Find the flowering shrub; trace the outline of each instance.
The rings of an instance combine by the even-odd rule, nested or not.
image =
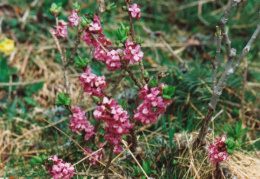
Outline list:
[[[50,31],[61,57],[61,63],[64,74],[66,92],[58,95],[55,104],[64,106],[72,116],[68,125],[72,132],[79,134],[83,134],[85,141],[78,137],[76,140],[66,134],[66,136],[80,148],[83,155],[94,154],[88,158],[90,165],[94,165],[98,163],[105,167],[105,178],[108,177],[108,170],[113,158],[113,154],[118,154],[122,152],[124,143],[126,147],[125,151],[129,149],[134,152],[138,145],[136,133],[144,130],[136,130],[139,125],[155,123],[159,115],[164,115],[167,107],[171,102],[172,97],[174,93],[174,88],[165,84],[161,84],[160,79],[164,77],[160,74],[151,76],[145,71],[142,59],[145,55],[142,51],[142,43],[141,38],[135,38],[134,24],[135,20],[139,20],[141,15],[140,7],[135,3],[131,5],[129,0],[125,0],[126,5],[121,9],[125,10],[129,17],[129,27],[120,22],[120,28],[114,31],[114,35],[117,39],[108,39],[103,31],[100,13],[95,13],[88,10],[88,14],[83,14],[78,3],[73,3],[71,14],[67,20],[61,20],[58,15],[62,13],[62,7],[53,3],[50,10],[51,14],[55,16],[56,26]],[[218,101],[228,77],[236,70],[249,50],[252,44],[259,32],[259,27],[243,51],[241,57],[235,62],[236,50],[231,47],[230,41],[228,36],[226,24],[231,10],[238,4],[231,4],[224,16],[222,20],[221,34],[217,26],[217,50],[216,59],[213,64],[213,70],[212,79],[213,95],[209,105],[209,110],[205,117],[203,125],[195,143],[201,144],[204,140],[206,135]],[[80,67],[76,71],[82,70],[84,71],[78,78],[81,86],[84,92],[93,99],[91,104],[96,105],[93,114],[89,114],[87,119],[84,111],[77,107],[72,107],[71,96],[71,90],[68,76],[69,66],[73,64],[74,60],[77,67]],[[216,164],[219,162],[227,160],[228,156],[232,154],[236,145],[236,141],[246,130],[241,130],[237,128],[228,131],[235,137],[231,139],[223,135],[220,139],[216,139],[216,143],[208,147],[209,151],[210,161]],[[54,178],[71,178],[74,173],[74,167],[60,159],[55,155],[48,159],[49,163],[44,158],[34,158],[33,162],[43,164],[47,166],[50,175]],[[116,102],[115,92],[120,82],[127,74],[139,92],[131,90],[131,100],[134,99],[132,95],[136,92],[136,98],[134,109],[127,107],[121,99],[120,103]],[[102,63],[105,64],[107,70],[110,71],[122,70],[114,84],[108,84],[106,76],[98,76],[92,72],[92,67]],[[220,78],[217,74],[221,45],[221,43],[227,45],[227,61],[225,69]],[[179,58],[162,37],[160,32],[153,32],[146,29],[149,34],[154,37],[158,37],[180,63],[188,72],[188,68],[183,60]],[[70,28],[75,27],[75,34],[69,34],[69,37],[75,35],[74,46],[69,55],[63,45],[68,41],[68,34],[67,29],[68,23]],[[78,48],[82,40],[91,48],[90,59],[78,56],[79,52]],[[108,5],[100,0],[99,9],[101,13],[105,13],[109,12],[117,6],[113,3]],[[0,44],[0,50],[6,52],[11,50],[15,45],[11,42],[6,41]],[[169,133],[170,149],[174,148],[173,144],[174,130],[170,128]],[[110,153],[106,161],[106,166],[102,162],[105,158],[105,152]],[[96,144],[105,140],[107,142],[98,145],[99,149],[95,152]],[[195,106],[190,103],[192,107],[201,116],[205,116],[198,111]],[[143,168],[147,169],[147,165],[143,162]],[[232,3],[239,3],[242,2],[233,0]],[[179,71],[175,72],[178,80]],[[132,65],[139,69],[134,71]],[[140,74],[134,73],[140,70]],[[74,59],[77,55],[79,60]],[[153,60],[146,60],[151,63]],[[178,161],[172,164],[177,165]],[[25,61],[23,66],[27,66]],[[193,150],[200,145],[196,145]],[[132,115],[129,111],[133,111]],[[141,129],[148,128],[146,126]],[[92,122],[95,126],[91,125]]]
[[[75,170],[73,166],[69,163],[65,163],[62,159],[57,159],[59,158],[55,155],[52,156],[48,158],[50,159],[47,160],[51,161],[52,165],[48,165],[47,168],[50,176],[54,178],[52,179],[71,179],[69,178],[73,177]]]
[[[156,79],[150,79],[149,74],[142,72],[142,77],[146,82],[139,82],[131,70],[129,66],[138,63],[143,67],[142,61],[144,54],[141,50],[141,38],[134,39],[134,30],[132,27],[132,42],[129,38],[129,32],[130,28],[121,23],[121,28],[114,32],[117,38],[116,43],[118,46],[121,42],[124,47],[116,49],[111,48],[112,42],[105,37],[101,23],[100,18],[93,12],[80,16],[80,7],[78,3],[74,3],[72,13],[68,18],[71,27],[78,26],[77,32],[74,56],[81,39],[90,46],[95,47],[94,52],[94,58],[105,64],[107,70],[112,71],[121,69],[128,72],[131,78],[141,90],[139,93],[142,101],[134,115],[134,119],[145,124],[155,122],[159,114],[164,114],[167,104],[169,104],[175,88],[170,88],[166,85],[162,84],[158,87]],[[84,73],[78,77],[84,92],[91,96],[97,105],[96,109],[93,114],[96,120],[96,128],[90,124],[85,115],[85,112],[78,107],[74,107],[71,111],[72,116],[69,127],[72,131],[77,133],[84,132],[86,141],[94,136],[89,142],[94,142],[100,122],[105,122],[105,128],[104,139],[108,142],[111,147],[108,166],[112,159],[112,154],[117,154],[122,152],[122,136],[131,134],[132,144],[136,144],[136,138],[133,134],[134,125],[130,123],[130,116],[127,111],[112,98],[111,93],[108,95],[104,92],[104,88],[108,86],[105,76],[98,76],[92,73],[90,65],[91,60],[79,57],[79,60],[75,63],[79,67],[85,69]],[[63,161],[58,159],[53,155],[50,159],[55,163],[52,167],[48,166],[50,176],[57,177],[66,177],[70,178],[73,174],[74,168],[67,164],[68,169],[63,167]],[[57,25],[52,31],[54,38],[67,38],[67,27],[68,23],[62,20],[58,20],[58,16],[61,12],[61,7],[57,5],[53,5],[49,11],[56,17]],[[85,153],[94,154],[89,157],[90,165],[94,165],[99,162],[105,159],[105,151],[102,144],[98,144],[98,147],[102,149],[95,152],[88,146],[84,147]],[[136,4],[130,4],[126,2],[128,9],[124,9],[129,12],[130,18],[135,18],[139,21],[140,15],[140,7]],[[69,91],[67,89],[67,94],[63,93],[58,95],[58,99],[55,104],[60,105],[64,105],[70,110],[71,99],[68,97]],[[116,7],[113,3],[107,6],[107,12]],[[57,40],[55,45],[60,46],[59,41]],[[61,57],[66,55],[60,51]],[[68,65],[63,63],[64,69]],[[84,35],[81,38],[81,32]],[[107,174],[107,166],[105,171]],[[65,79],[67,78],[65,73]]]

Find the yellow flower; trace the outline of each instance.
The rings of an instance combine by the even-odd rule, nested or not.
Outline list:
[[[0,51],[5,52],[3,53],[7,54],[11,53],[14,49],[15,45],[14,46],[14,41],[6,38],[5,40],[4,38],[4,40],[0,42]]]

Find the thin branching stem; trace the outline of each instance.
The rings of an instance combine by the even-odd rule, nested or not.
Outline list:
[[[104,174],[105,178],[105,179],[109,179],[108,174],[108,169],[110,165],[113,158],[113,148],[111,144],[110,147],[110,151],[108,161],[105,168],[105,174],[104,172],[105,176]]]
[[[65,67],[66,61],[66,57],[65,53],[66,54],[64,49],[62,49],[59,41],[55,35],[51,32],[50,32],[54,40],[60,55],[62,64],[62,68],[64,76],[65,81],[65,85],[67,96],[70,97],[70,85],[68,75],[68,71],[66,65]]]
[[[80,43],[81,35],[83,31],[83,27],[81,30],[80,27],[78,27],[77,34],[75,37],[75,41],[74,48],[72,54],[68,60],[68,61],[65,65],[65,67],[68,67],[72,62],[74,58],[77,54],[77,51]]]
[[[134,26],[133,19],[131,15],[131,13],[132,12],[128,11],[129,21],[130,25],[131,37],[133,42],[137,42],[136,41]],[[142,83],[145,84],[144,75],[144,68],[143,61],[141,60],[137,63],[139,63],[139,65],[141,72]],[[128,9],[129,9],[129,5],[130,1],[129,0],[125,0],[125,1],[127,8]]]
[[[201,129],[200,129],[198,137],[193,146],[193,150],[200,146],[204,141],[208,131],[209,125],[216,108],[220,95],[221,95],[228,78],[231,75],[235,72],[243,60],[244,58],[248,53],[253,43],[256,39],[259,34],[260,30],[260,21],[255,31],[246,46],[243,50],[242,53],[239,58],[236,62],[234,66],[233,65],[236,55],[236,49],[232,48],[231,46],[231,42],[228,36],[226,24],[228,20],[229,16],[231,12],[238,4],[242,2],[241,0],[232,0],[228,8],[225,12],[223,18],[221,18],[221,25],[220,27],[222,32],[221,34],[223,37],[223,43],[225,44],[228,58],[225,67],[224,71],[221,76],[216,85],[214,88],[212,97],[208,105],[208,111],[206,116],[204,119]],[[213,72],[214,74],[214,69]]]
[[[216,52],[215,61],[213,63],[212,81],[212,89],[214,90],[215,87],[217,82],[217,72],[219,64],[221,48],[221,36],[219,28],[219,26],[216,26],[217,43],[217,48]]]

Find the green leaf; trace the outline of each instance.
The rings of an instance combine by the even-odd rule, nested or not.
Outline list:
[[[54,103],[57,105],[70,105],[71,101],[71,99],[67,97],[68,96],[64,93],[60,93],[59,95],[58,93],[57,101]]]
[[[154,78],[150,80],[148,84],[148,87],[151,88],[156,87],[157,86],[157,82],[155,78]]]
[[[34,156],[30,161],[31,165],[35,165],[40,164],[43,162],[42,158],[37,156]]]
[[[125,29],[126,29],[123,23],[121,22],[120,21],[120,26],[122,30]]]
[[[142,160],[142,166],[145,172],[148,173],[149,173],[149,168],[145,160]]]
[[[169,132],[169,140],[170,148],[173,148],[173,141],[174,131],[172,127],[170,127]]]
[[[176,165],[178,164],[178,161],[177,160],[173,160],[173,164]]]
[[[76,62],[76,66],[82,68],[86,67],[90,61],[88,58],[84,58],[83,60],[80,56],[77,57],[79,58]]]
[[[234,152],[235,151],[231,149],[227,149],[227,153],[232,155]]]
[[[88,20],[87,20],[85,15],[82,15],[81,17],[81,21],[80,22],[82,26],[83,27],[87,27],[88,25]]]
[[[145,78],[149,78],[149,73],[150,72],[146,71],[145,70],[144,75]]]
[[[171,98],[173,95],[175,91],[175,88],[173,86],[169,86],[167,85],[162,87],[163,93],[163,98],[167,99],[171,99]]]
[[[242,129],[240,133],[242,138],[242,136],[243,136],[248,132],[249,128],[247,127],[245,128],[243,130]]]
[[[127,41],[128,37],[126,36],[122,38],[121,42],[124,43]]]
[[[234,107],[233,112],[235,115],[239,115],[239,111],[236,107],[235,109]]]
[[[136,43],[138,44],[142,44],[142,41],[140,35],[137,39],[136,37]]]
[[[80,6],[78,2],[74,2],[76,3],[73,3],[72,7],[77,13],[80,9]]]
[[[166,99],[170,100],[171,98],[171,96],[167,95],[163,95],[165,94],[162,95],[164,99]]]
[[[120,99],[119,105],[120,105],[125,109],[127,104],[127,100],[124,100]]]
[[[100,103],[100,98],[96,96],[94,96],[92,97],[94,102],[96,103]]]
[[[43,155],[41,156],[42,160],[46,160],[47,158],[47,156],[45,155]]]
[[[111,11],[113,9],[117,7],[117,6],[114,2],[109,4],[108,4],[106,8],[107,11]]]
[[[39,106],[39,104],[33,99],[29,97],[24,97],[23,100],[28,104],[34,106]]]

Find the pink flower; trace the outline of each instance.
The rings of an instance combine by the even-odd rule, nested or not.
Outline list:
[[[90,24],[89,31],[96,32],[101,32],[99,31],[103,29],[102,28],[100,24],[98,23],[91,22]]]
[[[140,94],[139,98],[143,100],[143,103],[138,106],[137,111],[134,115],[134,119],[139,121],[145,124],[153,123],[157,120],[157,116],[160,114],[164,114],[165,110],[166,110],[167,104],[171,102],[171,100],[167,100],[162,97],[162,88],[164,85],[163,83],[160,87],[156,87],[149,89],[147,83],[139,93]]]
[[[116,50],[109,50],[107,54],[107,58],[105,59],[106,69],[109,70],[114,71],[120,69],[121,67],[120,57],[119,54],[122,53],[122,50],[120,49]]]
[[[53,161],[53,165],[51,166],[47,166],[48,172],[49,170],[49,175],[55,179],[69,179],[73,177],[75,171],[73,166],[69,163],[65,163],[62,159],[57,159],[59,158],[55,155],[52,156],[48,158],[50,159],[47,160],[51,160]]]
[[[77,13],[73,8],[72,13],[72,15],[68,17],[68,19],[70,23],[70,27],[77,26],[78,26],[80,21],[81,21],[81,17],[79,17]]]
[[[101,149],[101,150],[92,155],[92,157],[89,157],[88,160],[90,161],[90,165],[94,165],[96,164],[96,160],[97,160],[101,161],[105,159],[105,153],[104,149]],[[90,154],[94,153],[93,152],[89,147],[85,147],[85,150]],[[98,145],[99,148],[102,148],[103,146],[102,142],[101,144],[100,142]]]
[[[78,107],[74,107],[73,110],[73,112],[71,120],[71,124],[67,126],[74,132],[80,132],[84,131],[85,135],[84,139],[87,140],[92,136],[97,134],[94,131],[94,126],[90,125],[90,124],[85,115],[85,112],[83,111]]]
[[[126,111],[113,99],[108,99],[107,97],[103,97],[102,105],[97,107],[97,108],[93,113],[96,119],[99,119],[104,121],[107,125],[105,129],[104,139],[114,145],[114,153],[120,153],[122,150],[121,142],[122,138],[122,135],[129,134],[129,129],[132,129],[133,127],[129,122],[129,117],[130,117]]]
[[[88,31],[84,31],[84,34],[82,38],[82,41],[85,41],[89,46],[93,45],[94,47],[98,47],[98,44],[92,36]]]
[[[129,39],[127,39],[127,41],[125,43],[126,48],[124,52],[124,60],[130,60],[130,64],[134,64],[139,61],[142,60],[144,54],[141,50],[141,49],[140,45],[136,45],[136,43],[132,42],[131,43]]]
[[[101,23],[99,17],[96,15],[94,15],[94,17],[91,23],[90,24],[89,29],[88,27],[88,31],[93,32],[91,33],[99,34],[102,38],[104,35],[102,31],[103,31],[103,30],[101,26]]]
[[[87,68],[85,72],[80,76],[79,77],[80,83],[82,86],[85,93],[86,91],[88,95],[93,96],[101,96],[105,94],[101,91],[109,84],[105,81],[105,77],[103,76],[98,76],[92,73],[91,72],[91,68]]]
[[[137,19],[138,20],[139,20],[141,13],[140,14],[141,11],[139,6],[135,3],[131,5],[130,5],[128,9],[129,12],[131,12],[131,15],[132,17]]]
[[[216,165],[219,161],[220,162],[227,160],[227,159],[230,154],[227,153],[227,151],[225,141],[228,138],[224,135],[222,135],[222,137],[220,139],[216,138],[216,143],[212,145],[211,144],[208,148],[209,152],[210,160],[212,162]]]
[[[52,33],[58,38],[64,37],[62,38],[67,38],[67,27],[68,23],[62,20],[59,20],[58,22],[58,26],[53,26],[56,28],[56,32],[54,29],[51,29]]]

